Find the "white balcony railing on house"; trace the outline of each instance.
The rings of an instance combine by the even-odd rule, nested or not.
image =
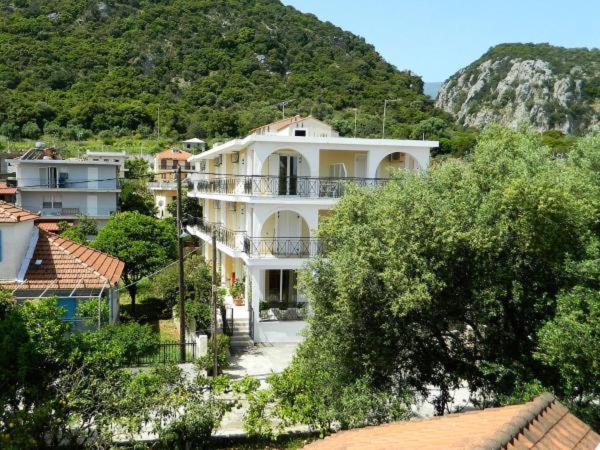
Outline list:
[[[160,190],[176,190],[177,188],[177,184],[176,182],[168,181],[159,181],[157,182],[150,182],[148,183],[148,187],[149,189]]]
[[[337,198],[342,196],[348,184],[352,184],[363,187],[373,187],[385,185],[389,180],[388,178],[331,177],[304,177],[248,175],[227,175],[193,174],[188,177],[187,183],[189,191],[208,194],[244,195],[253,196],[295,196],[307,198]]]
[[[62,217],[68,217],[81,215],[85,215],[95,217],[108,217],[116,213],[116,209],[103,208],[85,209],[77,207],[47,207],[36,205],[23,205],[22,208],[32,212],[37,213],[43,216]]]
[[[113,190],[119,189],[116,178],[98,179],[74,179],[62,178],[54,179],[32,178],[19,178],[17,181],[17,188],[54,189],[79,189],[84,190],[88,189]]]
[[[229,229],[218,223],[209,222],[202,218],[191,218],[186,222],[190,226],[195,227],[205,235],[210,236],[214,233],[217,241],[235,251],[242,252],[253,258],[275,257],[278,258],[307,258],[324,253],[324,242],[320,239],[312,237],[256,237],[248,236],[245,231],[238,231]]]

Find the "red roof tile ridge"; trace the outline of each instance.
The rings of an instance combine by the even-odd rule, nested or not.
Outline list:
[[[107,254],[98,250],[82,245],[51,232],[39,229],[41,232],[47,235],[49,242],[59,248],[61,251],[77,260],[82,265],[104,280],[109,284],[111,284],[111,280],[105,275],[96,270],[93,266],[84,261],[74,254],[78,249],[83,248],[88,249],[97,254],[100,254],[106,257],[114,259],[118,261],[118,258]],[[68,243],[68,247],[65,247],[64,243]]]
[[[479,450],[493,450],[501,448],[507,445],[516,437],[547,408],[556,402],[556,398],[551,393],[545,393],[528,403],[526,403],[517,415],[500,429],[493,434],[489,439],[476,448]]]
[[[249,133],[253,133],[253,132],[261,129],[282,124],[284,125],[281,127],[275,130],[278,131],[293,123],[300,122],[312,117],[311,115],[304,117],[300,115],[293,116],[282,119],[251,129]]]

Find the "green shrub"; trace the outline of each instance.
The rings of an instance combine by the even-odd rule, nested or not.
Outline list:
[[[219,375],[222,371],[222,370],[230,366],[229,355],[229,351],[230,337],[223,334],[217,334],[217,362],[219,371]],[[211,340],[209,336],[208,351],[206,355],[198,359],[196,363],[198,369],[205,370],[210,374],[213,366],[213,354]]]

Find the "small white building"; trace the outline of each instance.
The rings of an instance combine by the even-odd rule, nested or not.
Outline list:
[[[11,160],[11,164],[15,167],[17,184],[16,205],[39,214],[42,219],[73,220],[79,215],[85,215],[95,219],[99,227],[103,226],[113,214],[117,212],[118,196],[120,192],[119,181],[120,162],[90,161],[73,159],[65,160],[60,158],[54,149],[41,149],[37,148],[29,151],[19,158]]]
[[[194,171],[188,178],[188,195],[199,200],[203,213],[192,221],[188,230],[205,241],[205,258],[211,259],[211,239],[214,232],[217,237],[217,260],[224,282],[230,284],[237,280],[244,280],[249,313],[251,338],[256,342],[295,342],[301,339],[299,333],[305,327],[304,314],[306,301],[297,290],[297,271],[304,267],[308,259],[321,251],[323,245],[315,236],[320,220],[329,213],[343,194],[348,182],[367,187],[375,187],[387,183],[394,170],[425,171],[429,164],[430,150],[438,146],[437,141],[349,138],[341,137],[327,124],[312,117],[295,116],[254,129],[246,138],[232,140],[189,158]]]
[[[202,152],[204,150],[206,143],[202,140],[198,138],[192,138],[182,141],[182,142],[184,150],[194,153]]]

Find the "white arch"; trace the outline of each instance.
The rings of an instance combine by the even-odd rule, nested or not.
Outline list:
[[[294,233],[287,234],[283,237],[310,237],[310,227],[308,222],[305,218],[300,212],[295,210],[291,208],[282,208],[276,210],[269,214],[266,218],[261,224],[259,236],[262,237],[274,237],[276,232],[277,224],[275,220],[273,226],[273,230],[272,234],[270,231],[264,228],[269,225],[269,220],[272,218],[276,219],[277,214],[284,213],[289,213],[296,214],[300,219],[299,229]],[[298,236],[293,236],[294,234],[298,234]]]
[[[396,153],[401,153],[410,157],[415,161],[415,166],[414,170],[426,170],[429,159],[429,153],[427,152],[414,151],[410,149],[402,148],[398,148],[394,149],[387,149],[384,151],[370,151],[368,157],[368,178],[377,178],[379,167],[382,161],[390,155]]]
[[[279,152],[291,152],[296,153],[302,157],[303,163],[306,166],[305,175],[310,176],[317,176],[319,165],[319,152],[306,148],[298,146],[280,146],[276,147],[270,146],[269,147],[255,148],[254,152],[255,156],[254,173],[261,174],[270,155]]]
[[[318,209],[312,208],[308,206],[300,206],[291,204],[287,205],[275,205],[268,207],[267,205],[263,205],[259,208],[254,208],[254,226],[252,231],[254,236],[261,236],[265,222],[273,215],[278,212],[289,211],[300,216],[307,225],[309,234],[318,228]]]

